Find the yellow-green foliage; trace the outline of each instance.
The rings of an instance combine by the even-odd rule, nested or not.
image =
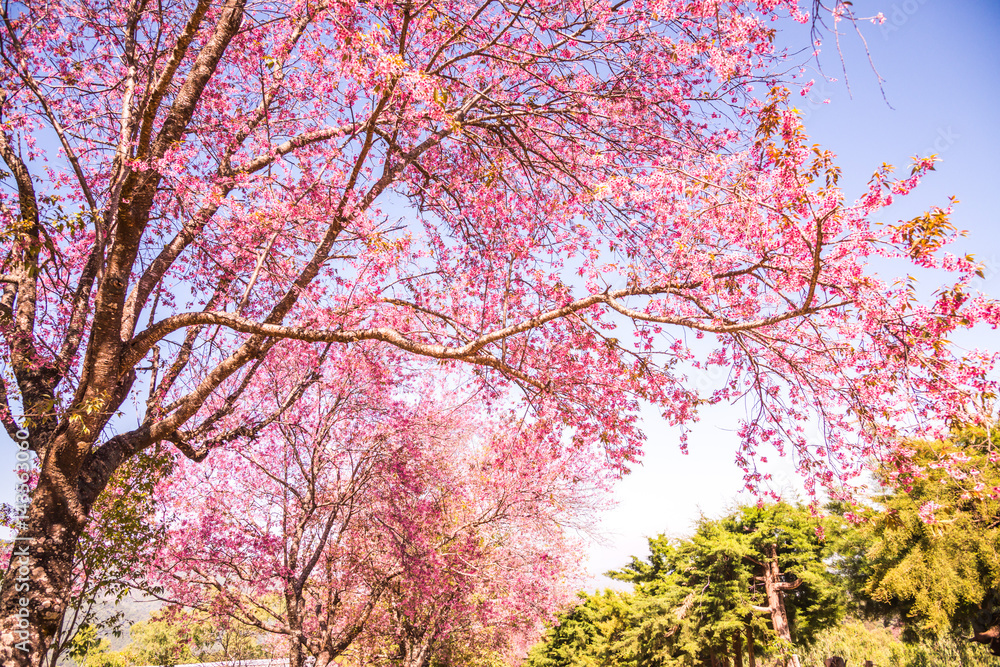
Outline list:
[[[130,647],[142,664],[171,665],[198,662],[206,653],[215,640],[211,627],[206,623],[198,622],[187,614],[174,614],[171,618],[160,620],[153,619],[147,622],[134,624],[131,629],[132,643]]]
[[[81,667],[127,667],[137,664],[135,657],[129,651],[123,651],[119,652],[104,652],[89,656],[84,663],[81,663]]]
[[[982,647],[948,634],[939,640],[914,643],[905,643],[895,637],[891,630],[877,623],[866,623],[853,619],[849,619],[818,634],[813,645],[806,649],[800,649],[800,660],[803,667],[823,666],[825,659],[835,655],[843,656],[850,667],[859,667],[869,660],[878,667],[1000,667],[1000,658],[989,655]]]
[[[81,667],[90,667],[95,664],[97,656],[106,655],[110,644],[107,639],[98,637],[98,629],[92,625],[83,625],[78,630],[68,648],[68,653],[75,663]]]
[[[925,475],[909,481],[911,492],[887,494],[878,499],[882,509],[868,511],[868,522],[861,527],[856,557],[859,567],[855,576],[863,580],[862,593],[902,614],[906,618],[911,630],[922,636],[940,637],[950,632],[967,632],[974,617],[988,615],[997,596],[1000,579],[1000,527],[995,519],[1000,515],[1000,503],[991,496],[995,487],[1000,487],[1000,469],[990,460],[992,447],[982,431],[967,431],[953,441],[914,444],[914,460],[925,468]]]
[[[637,664],[627,647],[625,636],[635,625],[633,596],[627,593],[606,590],[592,595],[581,594],[581,604],[561,618],[558,626],[549,630],[544,641],[537,644],[531,649],[525,664],[531,667],[631,667]]]

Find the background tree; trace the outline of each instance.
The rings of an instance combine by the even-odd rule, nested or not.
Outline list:
[[[758,507],[744,507],[719,520],[702,519],[690,540],[670,540],[663,536],[649,540],[651,554],[607,575],[634,584],[633,595],[606,594],[602,597],[590,597],[548,634],[544,643],[531,651],[530,664],[551,667],[581,664],[626,664],[644,667],[751,665],[775,655],[794,664],[796,647],[807,646],[821,629],[837,624],[844,615],[846,592],[825,562],[833,550],[824,533],[837,531],[839,521],[817,518],[805,507],[779,503]],[[613,617],[607,610],[625,607]],[[605,649],[586,648],[589,643]],[[621,619],[609,624],[607,618]]]
[[[151,579],[137,584],[163,587],[154,594],[211,615],[217,624],[230,620],[287,639],[291,663],[298,667],[311,655],[323,667],[361,641],[370,660],[419,667],[465,643],[509,657],[520,636],[531,633],[562,602],[566,577],[572,576],[565,527],[585,521],[593,503],[585,495],[599,474],[586,451],[561,454],[546,432],[514,423],[492,424],[475,416],[475,402],[430,404],[429,391],[418,401],[392,398],[400,386],[379,379],[379,348],[362,353],[364,347],[331,353],[351,356],[329,366],[288,410],[248,445],[218,447],[203,464],[186,463],[158,489],[165,539],[150,557]],[[283,401],[298,378],[284,364],[260,369],[268,379],[252,399],[267,414],[269,401]]]
[[[581,544],[568,531],[585,527],[593,512],[590,483],[594,476],[588,456],[553,456],[552,444],[529,430],[518,433],[510,423],[487,429],[484,423],[471,441],[443,442],[443,446],[422,448],[409,465],[403,489],[385,497],[387,508],[377,514],[391,538],[385,541],[401,575],[390,583],[379,604],[380,612],[366,632],[364,653],[370,663],[417,667],[475,664],[496,660],[512,665],[522,657],[521,651],[535,642],[545,622],[564,606],[581,573],[576,563]]]
[[[421,359],[472,364],[478,384],[499,398],[518,391],[534,420],[568,430],[567,444],[602,447],[612,465],[623,466],[641,451],[636,419],[639,399],[651,401],[675,424],[690,421],[701,403],[748,396],[751,404],[740,455],[752,486],[756,450],[770,444],[795,446],[803,472],[830,483],[829,460],[855,473],[863,455],[894,447],[900,424],[932,424],[965,411],[968,393],[987,389],[985,356],[958,357],[942,342],[955,327],[1000,319],[1000,308],[965,293],[976,264],[937,253],[953,233],[943,209],[898,225],[872,226],[868,216],[914,186],[933,161],[920,159],[909,176],[895,181],[884,168],[853,204],[839,189],[831,155],[810,149],[779,87],[766,101],[749,88],[789,68],[773,50],[773,16],[806,20],[794,1],[533,3],[250,0],[104,3],[46,0],[2,5],[0,40],[0,156],[6,165],[0,194],[2,379],[0,417],[12,438],[25,427],[41,468],[21,537],[32,540],[28,637],[19,636],[18,599],[9,575],[0,588],[0,662],[37,665],[65,614],[74,555],[97,499],[122,463],[162,441],[194,461],[222,443],[248,441],[277,415],[259,414],[247,399],[264,359],[296,355],[287,340],[352,347],[368,340],[404,354],[386,373]],[[864,270],[871,255],[952,270],[956,282],[923,306],[905,284],[882,283]],[[701,397],[684,382],[689,363],[727,368],[725,385]],[[810,444],[801,434],[814,417],[826,428],[827,442]],[[686,330],[715,337],[712,346],[686,345]],[[131,401],[139,419],[121,413]]]
[[[247,628],[232,623],[217,625],[203,615],[195,614],[175,606],[168,606],[155,611],[148,620],[133,624],[130,628],[131,642],[120,651],[111,651],[108,639],[98,638],[94,626],[86,626],[76,634],[69,653],[78,667],[127,667],[138,664],[151,664],[169,666],[195,662],[222,662],[241,661],[269,657],[266,648],[257,642]]]
[[[996,435],[992,429],[973,429],[959,432],[946,441],[913,441],[905,455],[916,469],[902,478],[903,489],[886,490],[874,498],[874,505],[858,512],[864,519],[843,564],[867,615],[895,616],[904,622],[911,639],[927,637],[940,639],[951,633],[986,645],[994,655],[1000,655],[1000,526],[996,525],[1000,509],[1000,475],[997,468]],[[886,472],[881,481],[886,484],[896,483],[897,472]]]
[[[849,616],[843,623],[826,628],[819,632],[813,645],[801,649],[802,664],[807,665],[822,665],[825,659],[834,655],[842,656],[849,666],[862,665],[869,659],[876,665],[887,665],[901,667],[928,667],[936,665],[960,665],[964,667],[1000,667],[1000,658],[989,655],[979,646],[970,643],[964,638],[948,635],[936,640],[904,641],[899,637],[899,627],[888,618],[863,621]]]
[[[160,665],[177,665],[186,663],[201,662],[210,655],[216,638],[210,624],[198,617],[179,609],[168,607],[153,615],[149,621],[134,624],[130,629],[132,639],[130,660],[141,663]]]
[[[354,354],[311,378],[308,388],[302,388],[297,368],[320,368],[323,362],[309,345],[300,346],[297,365],[268,364],[258,372],[266,380],[247,395],[264,414],[282,414],[261,430],[252,444],[218,446],[204,464],[189,463],[159,486],[157,497],[165,539],[149,557],[150,578],[135,578],[135,584],[169,600],[214,616],[217,622],[235,621],[286,638],[292,664],[299,667],[310,654],[325,664],[354,642],[391,579],[399,576],[398,567],[386,566],[380,554],[389,547],[382,539],[377,516],[380,494],[400,493],[389,478],[410,464],[427,438],[447,437],[451,420],[437,412],[423,414],[391,396],[390,388],[365,354]],[[294,403],[287,397],[301,389]]]
[[[607,589],[593,594],[580,593],[580,601],[576,607],[560,616],[556,625],[548,630],[543,640],[531,648],[526,664],[539,667],[630,667],[638,663],[625,642],[625,634],[636,624],[634,602],[630,594]]]
[[[79,627],[66,651],[76,664],[86,667],[89,659],[108,652],[110,642],[105,638],[99,637],[97,627],[90,625],[84,625]]]
[[[750,663],[757,647],[791,654],[793,643],[808,644],[818,630],[841,620],[845,609],[844,596],[824,561],[833,551],[824,536],[836,526],[829,520],[818,519],[805,507],[780,503],[758,507],[745,507],[717,521],[701,520],[692,539],[671,543],[663,537],[650,541],[651,557],[647,563],[634,558],[628,567],[609,576],[638,584],[638,591],[657,597],[666,595],[675,608],[677,642],[670,649],[687,653],[691,659],[712,665],[731,656],[740,665],[745,647]],[[646,631],[645,637],[656,638],[658,633]],[[698,614],[686,613],[694,607]],[[787,659],[797,661],[793,654]]]

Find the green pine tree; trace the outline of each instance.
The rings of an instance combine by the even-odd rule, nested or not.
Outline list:
[[[644,559],[635,558],[623,569],[607,573],[613,578],[634,585],[632,595],[609,592],[583,597],[584,602],[566,617],[529,656],[528,667],[613,666],[656,667],[707,666],[755,664],[764,655],[794,654],[792,643],[807,645],[822,627],[842,619],[845,594],[827,565],[832,547],[822,536],[841,531],[842,522],[815,517],[806,507],[782,503],[760,507],[745,507],[719,520],[702,519],[690,540],[671,540],[663,536],[649,539],[650,555]],[[784,636],[780,629],[783,622],[788,629]]]

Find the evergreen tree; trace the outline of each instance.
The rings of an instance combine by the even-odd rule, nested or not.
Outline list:
[[[871,615],[895,615],[905,620],[909,638],[941,638],[947,634],[971,636],[973,640],[988,645],[993,655],[1000,655],[1000,505],[1000,472],[997,468],[996,438],[982,430],[967,430],[944,442],[912,442],[910,460],[917,473],[899,481],[904,487],[877,496],[877,507],[862,512],[865,520],[855,540],[847,545],[844,569],[864,611]]]
[[[840,522],[816,517],[804,506],[781,503],[760,507],[745,507],[719,520],[702,519],[689,540],[671,540],[662,535],[649,540],[650,555],[644,559],[634,558],[625,568],[608,573],[612,578],[634,584],[632,596],[609,592],[584,598],[585,602],[568,615],[529,656],[530,667],[569,667],[579,665],[634,665],[638,667],[711,666],[744,665],[744,659],[753,667],[760,655],[779,654],[792,665],[797,663],[791,643],[807,645],[820,629],[844,617],[843,591],[826,563],[831,554],[831,544],[823,536],[841,531]]]
[[[582,602],[569,612],[561,616],[558,624],[547,633],[545,639],[534,646],[527,657],[526,666],[533,667],[636,667],[640,664],[626,647],[625,634],[636,625],[636,596],[609,590],[589,595],[580,593]]]

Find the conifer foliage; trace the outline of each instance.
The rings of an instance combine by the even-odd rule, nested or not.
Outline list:
[[[920,470],[902,480],[907,488],[884,492],[875,498],[876,504],[859,512],[864,520],[845,552],[844,566],[858,597],[871,615],[895,616],[905,623],[910,636],[936,639],[952,634],[987,646],[994,655],[1000,655],[1000,477],[996,428],[964,430],[943,441],[911,442],[908,457]]]
[[[825,561],[832,554],[832,542],[825,538],[839,531],[840,521],[817,518],[805,507],[781,503],[759,507],[746,507],[719,520],[702,519],[690,540],[671,540],[662,536],[649,540],[650,554],[646,559],[634,558],[626,568],[608,573],[612,578],[634,584],[634,592],[590,596],[552,630],[544,643],[534,648],[528,663],[536,667],[564,667],[583,664],[658,667],[689,665],[757,665],[778,655],[786,664],[797,664],[793,643],[806,646],[822,628],[838,623],[846,611],[846,594]]]

